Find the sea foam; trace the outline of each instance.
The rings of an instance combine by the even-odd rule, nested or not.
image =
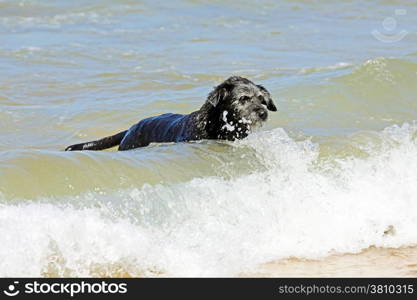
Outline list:
[[[140,188],[126,189],[110,193],[87,193],[79,196],[86,206],[59,205],[49,199],[36,199],[29,203],[0,205],[0,276],[85,276],[125,274],[136,276],[233,276],[246,271],[255,269],[258,264],[285,257],[318,258],[334,253],[355,253],[370,246],[395,247],[417,244],[417,145],[415,139],[417,127],[414,123],[390,127],[377,133],[378,143],[359,145],[366,154],[360,157],[320,157],[320,145],[309,140],[295,141],[282,129],[259,132],[231,146],[253,148],[266,169],[231,178],[217,176],[196,178],[183,183],[146,185]]]

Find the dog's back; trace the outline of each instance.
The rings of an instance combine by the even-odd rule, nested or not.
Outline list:
[[[148,145],[151,143],[178,142],[188,141],[188,140],[192,139],[192,135],[190,131],[191,126],[190,125],[191,119],[190,115],[185,115],[168,113],[163,115],[147,118],[142,120],[130,128],[120,143],[119,150],[127,150],[139,147],[143,147]]]
[[[140,147],[144,147],[152,143],[181,142],[202,138],[203,137],[198,136],[192,125],[194,117],[193,114],[187,115],[167,113],[159,116],[151,117],[142,120],[127,130],[111,136],[98,140],[72,145],[66,148],[65,151],[88,150],[101,150],[113,147],[119,145],[118,151],[128,150]]]

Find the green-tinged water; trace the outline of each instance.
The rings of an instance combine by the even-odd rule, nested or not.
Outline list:
[[[417,5],[411,1],[198,1],[70,1],[0,0],[0,245],[0,276],[90,276],[95,274],[168,275],[234,275],[265,261],[287,257],[319,257],[334,253],[352,253],[370,246],[394,247],[416,245],[417,176]],[[233,143],[211,141],[157,145],[132,151],[74,152],[61,151],[68,145],[100,138],[124,130],[143,118],[168,112],[189,113],[200,107],[213,87],[232,74],[246,77],[268,88],[279,110],[270,114],[266,125],[247,139]],[[396,227],[396,234],[388,237],[383,234],[390,225]]]

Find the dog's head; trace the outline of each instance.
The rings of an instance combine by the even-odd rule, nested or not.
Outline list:
[[[237,76],[234,76],[229,78],[214,89],[208,96],[207,101],[202,108],[207,114],[207,120],[206,128],[211,138],[231,140],[240,139],[246,137],[254,128],[262,125],[268,119],[268,111],[276,111],[277,109],[268,91],[262,86],[256,84],[245,78]]]

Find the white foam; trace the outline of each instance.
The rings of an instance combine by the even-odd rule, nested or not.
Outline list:
[[[388,128],[379,133],[381,143],[362,147],[370,154],[367,158],[348,158],[335,160],[329,165],[319,159],[319,147],[310,140],[295,142],[281,128],[251,135],[248,139],[235,143],[235,147],[252,147],[267,169],[229,180],[218,177],[197,178],[187,182],[169,186],[159,185],[121,191],[107,196],[91,193],[84,196],[86,204],[97,201],[102,207],[84,209],[36,203],[0,206],[0,276],[40,276],[55,252],[62,258],[59,266],[72,276],[89,276],[93,265],[122,265],[124,269],[135,274],[156,271],[175,276],[222,276],[233,275],[254,267],[259,263],[285,257],[322,257],[334,252],[353,253],[372,245],[394,247],[417,244],[417,147],[415,139],[417,125],[405,124]],[[389,235],[383,234],[392,225],[396,233]],[[119,206],[112,207],[106,200],[113,199]],[[133,215],[135,204],[139,208],[140,214]],[[123,211],[119,216],[117,210]]]
[[[345,69],[352,67],[352,64],[347,63],[343,62],[342,62],[332,65],[316,67],[308,67],[300,69],[299,72],[304,74],[308,74],[317,72],[330,71],[336,70]]]
[[[227,118],[228,111],[223,111],[222,119],[225,123],[225,125],[221,128],[224,129],[226,128],[226,130],[231,131],[231,132],[235,130],[235,126],[233,126],[233,122],[232,121],[229,125]]]

